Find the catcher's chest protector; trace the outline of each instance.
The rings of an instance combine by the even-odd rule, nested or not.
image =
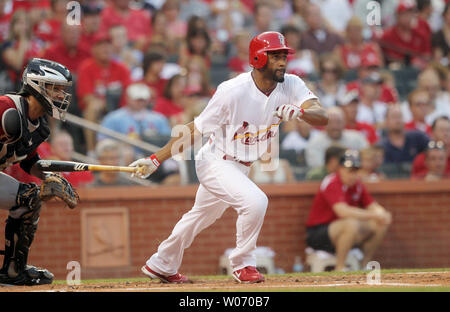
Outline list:
[[[32,124],[25,115],[24,102],[23,104],[24,98],[19,95],[8,95],[4,95],[13,100],[17,110],[19,111],[21,126],[21,136],[15,140],[11,142],[6,141],[4,138],[0,138],[0,171],[24,159],[38,147],[43,142],[48,138],[49,134],[47,123],[43,117],[40,117],[36,125]]]

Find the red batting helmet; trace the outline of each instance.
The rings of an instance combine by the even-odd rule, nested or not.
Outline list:
[[[286,46],[285,41],[285,37],[281,33],[277,32],[264,32],[254,37],[250,43],[249,48],[249,62],[251,66],[257,69],[264,67],[267,62],[267,51],[276,51],[285,50],[290,54],[295,53],[295,50]]]

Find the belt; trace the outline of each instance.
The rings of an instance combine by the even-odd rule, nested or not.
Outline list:
[[[244,165],[248,167],[250,167],[252,164],[252,162],[247,162],[235,159],[234,157],[228,155],[224,155],[223,158],[225,160],[232,160]]]

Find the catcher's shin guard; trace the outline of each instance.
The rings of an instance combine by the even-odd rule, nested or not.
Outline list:
[[[25,212],[18,218],[13,218],[9,216],[6,222],[5,233],[5,252],[3,265],[0,275],[0,283],[18,285],[29,285],[50,284],[53,279],[53,275],[46,270],[36,268],[32,266],[27,266],[28,253],[36,231],[38,224],[41,206],[41,202],[39,198],[39,188],[34,184],[21,184],[17,196],[17,205],[10,210],[14,211],[22,208],[26,208]]]

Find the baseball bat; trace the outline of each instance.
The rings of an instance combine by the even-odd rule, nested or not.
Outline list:
[[[102,171],[125,172],[130,172],[132,173],[137,171],[138,169],[137,167],[115,166],[99,165],[82,163],[69,161],[47,160],[39,160],[36,164],[38,168],[43,171],[62,172],[85,171]]]

